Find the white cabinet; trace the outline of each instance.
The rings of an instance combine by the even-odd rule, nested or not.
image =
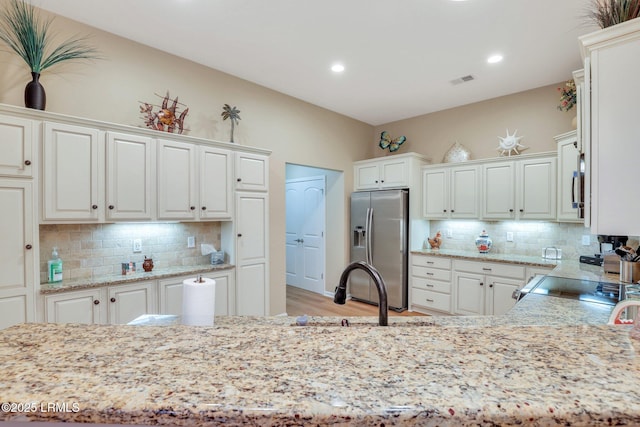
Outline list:
[[[94,324],[100,324],[105,322],[106,318],[103,308],[106,305],[100,288],[94,288],[92,289],[80,290],[54,294],[44,296],[45,316],[45,321],[49,323],[71,323]]]
[[[357,162],[354,166],[354,172],[355,186],[356,190],[376,189],[406,187],[410,186],[411,182],[411,167],[409,158],[396,155],[381,159]]]
[[[423,216],[428,219],[469,218],[478,218],[480,214],[480,166],[474,165],[441,168],[423,167]]]
[[[235,315],[235,283],[233,270],[224,270],[220,271],[202,274],[201,276],[216,280],[215,291],[215,315]],[[183,281],[187,279],[192,279],[198,275],[194,275],[158,280],[158,292],[159,314],[182,315],[182,295]]]
[[[228,150],[205,146],[198,146],[188,143],[163,139],[158,141],[157,178],[158,192],[157,196],[158,212],[158,219],[169,220],[205,220],[230,219],[232,215],[231,173],[232,169],[232,152]],[[257,179],[254,175],[250,175],[249,180]],[[258,164],[264,166],[264,161]]]
[[[0,329],[19,323],[35,321],[35,285],[38,275],[37,256],[38,234],[35,221],[33,191],[31,180],[25,180],[6,178],[0,178],[0,254]]]
[[[152,220],[155,215],[155,147],[151,138],[147,137],[111,132],[107,132],[106,149],[106,220]]]
[[[543,219],[552,220],[556,218],[556,156],[543,156],[541,157],[530,157],[520,160],[514,160],[488,163],[483,166],[483,204],[483,210],[482,215],[484,219],[520,219],[524,220]]]
[[[35,146],[34,133],[35,135],[35,125],[33,121],[11,116],[0,115],[0,140],[2,144],[2,152],[0,155],[0,175],[27,178],[33,177],[35,164],[34,162]]]
[[[107,288],[108,319],[110,324],[125,324],[144,314],[156,313],[156,282],[152,280],[148,280],[142,282],[113,286]]]
[[[461,260],[455,260],[453,264],[454,272],[453,276],[454,296],[454,313],[464,315],[495,315],[504,314],[515,305],[516,301],[512,296],[514,291],[522,287],[525,282],[525,267],[518,265],[512,265]]]
[[[236,181],[235,190],[261,191],[267,191],[269,184],[269,160],[268,156],[258,154],[243,152],[235,152],[235,173]]]
[[[575,130],[555,137],[557,144],[558,155],[557,188],[557,220],[560,222],[575,222],[583,223],[583,219],[578,218],[578,208],[573,206],[576,199],[578,188],[578,181],[579,177],[577,168],[579,152],[577,146],[577,133]]]
[[[236,192],[236,302],[238,315],[265,315],[269,313],[269,292],[268,247],[269,243],[268,232],[268,197],[267,193],[251,192]]]
[[[640,20],[634,19],[580,37],[585,65],[585,104],[590,105],[590,144],[586,138],[584,144],[587,167],[586,185],[591,184],[591,234],[640,235],[640,224],[637,214],[640,210],[640,201],[633,189],[633,184],[625,185],[624,174],[632,174],[637,170],[640,153],[637,106],[640,89]],[[589,197],[589,192],[586,188],[585,198]]]
[[[42,145],[42,165],[43,175],[42,198],[43,202],[42,219],[47,222],[71,221],[76,222],[96,222],[104,220],[104,141],[101,140],[99,131],[93,128],[57,123],[45,122],[44,127]]]
[[[427,256],[412,254],[411,259],[410,296],[411,310],[428,313],[439,314],[451,312],[451,259],[442,257]]]

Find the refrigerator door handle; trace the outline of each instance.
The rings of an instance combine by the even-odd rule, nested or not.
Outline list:
[[[368,208],[367,211],[366,227],[367,231],[366,240],[366,262],[370,265],[372,265],[372,237],[373,233],[372,230],[372,226],[373,208]]]

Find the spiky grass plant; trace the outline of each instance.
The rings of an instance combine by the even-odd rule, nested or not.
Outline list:
[[[6,9],[0,12],[0,38],[6,45],[23,59],[34,73],[40,73],[46,69],[63,61],[87,59],[95,59],[99,57],[97,50],[86,43],[87,37],[68,38],[56,47],[51,47],[52,39],[55,35],[50,28],[53,19],[42,19],[38,14],[34,6],[26,3],[21,0],[11,0]]]
[[[234,142],[233,136],[234,132],[234,127],[241,119],[239,115],[240,111],[236,107],[232,107],[228,104],[224,104],[223,111],[221,115],[224,120],[230,119],[231,123],[231,129],[230,142]]]
[[[636,18],[640,16],[640,0],[593,0],[592,10],[589,15],[601,28],[605,28]]]

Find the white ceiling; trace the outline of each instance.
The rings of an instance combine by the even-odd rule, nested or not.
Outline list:
[[[55,13],[194,61],[373,125],[377,125],[551,84],[571,78],[571,71],[581,67],[577,37],[598,29],[586,17],[590,0],[235,0],[34,0],[33,4]],[[505,58],[500,64],[488,64],[485,59],[493,53],[501,53]],[[329,70],[334,62],[342,62],[347,69],[339,76]],[[450,81],[468,75],[476,77],[470,82],[454,86]]]

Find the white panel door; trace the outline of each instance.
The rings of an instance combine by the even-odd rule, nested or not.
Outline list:
[[[361,190],[376,189],[380,187],[379,181],[381,172],[378,163],[371,164],[367,164],[359,165],[354,166],[354,170],[355,190]]]
[[[499,162],[483,165],[483,219],[511,219],[515,218],[515,165],[513,161]]]
[[[48,122],[44,124],[43,155],[43,219],[54,221],[58,220],[95,221],[103,220],[104,210],[103,178],[104,160],[104,142],[99,139],[99,133],[97,129]]]
[[[578,218],[578,210],[572,203],[577,200],[578,161],[579,151],[577,147],[577,143],[576,130],[560,138],[557,139],[558,160],[557,169],[557,220],[564,222],[576,222],[583,223],[584,219]]]
[[[524,284],[522,280],[511,279],[488,276],[486,278],[487,287],[486,292],[487,292],[485,304],[485,314],[492,315],[501,315],[506,313],[515,305],[516,301],[513,297],[513,292],[523,286]]]
[[[34,220],[32,182],[27,180],[0,179],[0,237],[0,290],[0,328],[6,327],[19,323],[35,320],[35,311],[34,294],[37,266],[35,266],[35,252],[37,245],[37,233]]]
[[[286,257],[286,284],[299,287],[302,287],[303,278],[304,260],[300,236],[301,232],[303,219],[301,207],[304,203],[303,193],[299,182],[291,182],[287,181],[285,193],[286,215],[285,245]]]
[[[463,167],[455,167],[451,169],[450,193],[451,203],[450,201],[451,218],[462,218],[475,219],[479,218],[480,210],[480,200],[479,196],[480,190],[480,167],[476,166],[467,166]]]
[[[199,146],[199,180],[200,178],[199,188],[200,198],[199,215],[200,219],[231,219],[233,210],[232,173],[233,161],[233,153],[227,150],[204,146]]]
[[[265,263],[237,266],[237,315],[263,316],[268,314],[267,307],[268,303],[266,289],[265,285],[267,280],[266,274],[267,274]]]
[[[125,324],[144,314],[155,313],[155,281],[148,281],[110,287],[108,290],[109,323],[114,324]]]
[[[539,219],[556,220],[556,157],[551,158],[535,159],[519,160],[520,182],[518,217],[525,220],[532,219]]]
[[[445,219],[449,217],[449,191],[450,173],[449,169],[425,169],[423,172],[423,217],[430,219]]]
[[[155,187],[155,148],[150,137],[107,132],[107,179],[106,184],[107,204],[106,217],[110,220],[151,220],[154,215]]]
[[[484,314],[484,301],[485,297],[484,280],[484,276],[471,273],[454,273],[454,296],[455,300],[454,309],[454,314],[471,315],[480,315]]]
[[[269,173],[269,158],[263,155],[247,153],[236,153],[235,171],[236,181],[235,189],[240,190],[263,191],[268,191]]]
[[[89,289],[45,296],[45,308],[46,312],[45,317],[46,321],[50,323],[71,323],[94,324],[102,323],[102,307],[106,304],[102,300],[101,289]]]
[[[197,190],[196,169],[196,148],[193,144],[164,140],[157,140],[157,185],[158,189],[157,198],[157,213],[158,219],[175,220],[195,220],[197,216],[196,207],[198,194]]]
[[[404,187],[408,186],[409,182],[409,169],[408,160],[404,159],[399,160],[390,160],[382,162],[380,166],[381,168],[381,176],[380,178],[381,188]]]
[[[33,137],[34,133],[34,122],[30,120],[8,116],[0,115],[0,142],[2,146],[0,153],[0,175],[20,177],[33,177],[34,168],[34,141]]]

